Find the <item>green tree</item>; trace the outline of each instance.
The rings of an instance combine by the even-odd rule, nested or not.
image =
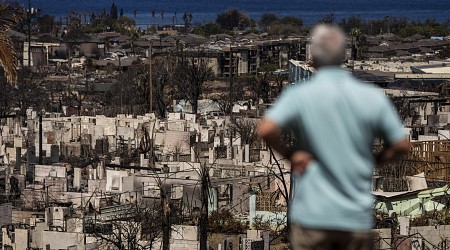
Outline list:
[[[118,18],[118,12],[117,7],[114,2],[113,2],[111,6],[110,15],[110,17],[117,20]]]
[[[116,29],[118,22],[119,21],[110,17],[104,17],[102,18],[96,18],[91,24],[86,27],[85,28],[86,31],[90,33],[96,33],[108,31],[112,31],[112,30]]]
[[[208,37],[212,35],[224,33],[227,32],[219,24],[215,23],[207,23],[207,24],[200,26],[195,27],[192,31],[193,34],[199,35],[203,36]]]
[[[399,31],[399,35],[403,37],[406,37],[418,34],[422,35],[426,37],[437,36],[447,36],[449,33],[449,29],[447,25],[439,23],[435,20],[431,19],[429,19],[423,22],[411,22],[409,23],[403,28]]]
[[[118,22],[115,22],[114,28],[115,30],[116,31],[122,34],[133,34],[135,30],[135,20],[126,16],[120,16]]]
[[[184,22],[185,28],[187,30],[191,29],[190,28],[193,17],[192,13],[188,11],[184,13],[182,18]]]
[[[355,60],[360,59],[362,55],[362,48],[364,44],[365,40],[365,38],[362,33],[360,28],[352,28],[350,32],[348,33],[351,35],[352,39],[352,54],[353,58],[351,59]]]
[[[340,23],[339,21],[339,25],[345,32],[349,33],[353,28],[361,29],[359,30],[363,30],[365,29],[367,25],[364,19],[359,16],[349,16],[351,17],[341,19]]]
[[[245,13],[238,10],[234,8],[231,8],[219,14],[216,20],[217,23],[225,29],[230,30],[232,30],[237,29],[242,30],[246,28],[251,27],[253,22],[251,18]]]
[[[284,25],[299,26],[297,27],[303,26],[303,20],[299,18],[291,16],[284,16],[279,22]]]
[[[90,36],[84,33],[84,31],[80,29],[74,29],[76,30],[71,30],[62,38],[66,41],[85,41],[90,39]]]
[[[271,25],[272,24],[278,21],[279,19],[277,15],[275,13],[269,12],[270,13],[266,13],[262,14],[261,19],[260,17],[259,23],[260,27],[264,29]]]
[[[287,16],[280,18],[272,13],[264,13],[259,22],[262,29],[267,32],[271,35],[282,36],[287,36],[295,34],[299,34],[302,32],[303,20],[297,17],[291,16]]]

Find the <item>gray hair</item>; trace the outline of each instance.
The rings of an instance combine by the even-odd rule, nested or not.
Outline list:
[[[333,66],[339,65],[344,61],[345,55],[346,37],[344,33],[339,27],[331,25],[325,24],[320,24],[315,27],[312,31],[311,40],[311,55],[314,67]]]

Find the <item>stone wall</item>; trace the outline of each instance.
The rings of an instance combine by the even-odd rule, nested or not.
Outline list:
[[[438,247],[439,250],[441,246],[446,241],[447,246],[450,246],[450,225],[439,225],[437,226],[431,226],[411,227],[409,231],[409,236],[406,241],[419,241],[423,245],[431,249],[434,247]],[[377,239],[376,240],[375,249],[389,249],[391,246],[391,228],[386,228],[384,229],[375,229],[374,231],[376,234]],[[398,237],[404,237],[403,235]],[[400,241],[404,242],[402,239]]]
[[[446,240],[447,242],[447,246],[449,246],[450,244],[450,225],[440,225],[436,226],[432,226],[412,227],[410,229],[410,235],[419,234],[416,238],[423,238],[423,244],[428,247],[432,249],[433,249],[432,245],[437,246]]]

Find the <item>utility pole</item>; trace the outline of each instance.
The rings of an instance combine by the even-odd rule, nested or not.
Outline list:
[[[152,91],[153,87],[152,78],[152,42],[150,39],[149,56],[149,111],[150,113],[153,112],[153,103],[152,105],[153,100],[153,96]]]
[[[355,68],[355,61],[356,57],[355,52],[356,54],[355,49],[356,51],[355,40],[355,34],[352,34],[352,48],[351,52],[352,62],[352,72],[354,72]]]
[[[162,225],[163,239],[162,246],[162,250],[169,250],[170,248],[170,231],[171,227],[170,222],[170,212],[169,201],[167,195],[166,188],[162,183],[160,186],[160,194],[163,217]]]
[[[45,198],[45,202],[44,200],[45,204],[45,207],[46,209],[49,205],[49,197],[48,190],[49,186],[47,185],[46,184],[44,179],[44,186]]]
[[[199,236],[200,246],[200,250],[207,250],[207,234],[208,220],[209,190],[209,172],[207,167],[206,164],[203,165],[201,171],[201,207],[200,216],[199,229],[200,233]]]
[[[229,77],[230,84],[229,95],[229,105],[230,105],[229,109],[230,115],[232,115],[233,109],[233,84],[234,80],[233,73],[233,57],[232,46],[230,42],[230,54],[229,58],[230,62]]]
[[[32,16],[31,10],[31,0],[28,0],[28,33],[28,67],[32,66],[31,65],[31,14]]]
[[[39,150],[39,160],[38,160],[40,165],[44,164],[43,163],[43,141],[42,143],[43,138],[43,134],[42,119],[42,111],[40,111],[39,116]]]

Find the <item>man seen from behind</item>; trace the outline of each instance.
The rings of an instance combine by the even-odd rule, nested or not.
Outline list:
[[[353,77],[350,73],[340,67],[345,55],[345,35],[338,27],[327,25],[319,25],[313,30],[311,40],[311,53],[313,65],[318,71],[311,80],[287,88],[268,111],[259,125],[259,134],[269,146],[291,161],[294,190],[289,210],[289,215],[291,220],[290,237],[292,249],[296,250],[311,249],[371,249],[370,232],[372,228],[372,203],[371,188],[373,168],[377,162],[387,161],[408,151],[410,146],[405,137],[399,118],[392,105],[380,90],[370,84],[361,82]],[[294,150],[290,150],[280,137],[280,130],[292,129],[297,141]],[[373,152],[373,145],[376,138],[384,139],[385,149],[376,157]]]

